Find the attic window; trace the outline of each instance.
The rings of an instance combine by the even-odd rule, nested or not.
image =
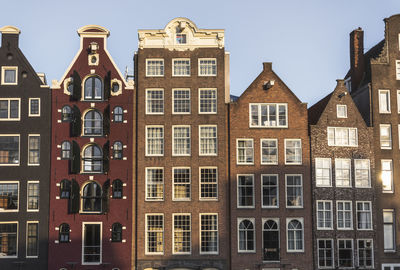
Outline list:
[[[337,105],[337,118],[347,118],[347,105]]]
[[[2,77],[1,82],[1,84],[6,85],[16,85],[17,83],[17,75],[18,67],[7,67],[3,66],[2,68],[2,72],[1,77]]]
[[[176,35],[176,43],[179,44],[185,44],[187,43],[186,34],[178,33]]]

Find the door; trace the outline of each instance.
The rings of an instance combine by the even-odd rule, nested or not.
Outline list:
[[[266,261],[279,261],[280,259],[279,252],[280,254],[279,243],[279,231],[277,222],[274,220],[268,220],[264,222],[263,231],[263,260]]]

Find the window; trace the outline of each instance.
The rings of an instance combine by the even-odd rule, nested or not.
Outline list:
[[[347,118],[347,105],[337,105],[337,118]]]
[[[100,78],[96,76],[91,76],[85,80],[84,87],[84,99],[87,100],[102,100],[103,98],[103,87],[102,82]]]
[[[238,219],[238,252],[255,252],[255,234],[254,219]]]
[[[254,207],[254,175],[238,175],[237,178],[238,178],[237,187],[238,190],[237,205],[238,208],[250,208]]]
[[[200,214],[200,254],[218,254],[218,218],[217,214]]]
[[[253,139],[237,139],[237,164],[254,164],[254,156]]]
[[[71,157],[71,143],[68,141],[64,141],[63,143],[62,141],[61,148],[61,159],[70,159]]]
[[[18,67],[10,67],[2,66],[1,83],[3,85],[17,85],[18,75]]]
[[[70,107],[66,105],[67,106],[63,106],[61,113],[62,111],[62,122],[68,122],[72,121],[72,111],[71,107]]]
[[[82,261],[82,265],[97,265],[101,264],[102,260],[102,243],[101,239],[102,233],[102,223],[86,222],[82,223],[83,228],[83,232]]]
[[[287,122],[287,104],[278,104],[275,103],[271,104],[250,104],[250,127],[268,127],[266,128],[275,127],[288,127]]]
[[[102,208],[102,189],[100,185],[95,182],[89,182],[83,187],[82,196],[82,212],[101,212]]]
[[[117,106],[117,107],[114,108],[113,113],[114,122],[119,123],[119,122],[123,122],[123,111],[122,107]]]
[[[173,126],[173,156],[190,156],[191,152],[191,140],[190,136],[191,136],[190,126]]]
[[[352,202],[350,201],[337,201],[337,228],[340,229],[345,230],[345,229],[349,230],[353,229],[352,214]]]
[[[200,199],[203,200],[214,200],[218,199],[218,181],[217,168],[209,167],[204,167],[199,169],[200,171]]]
[[[176,44],[185,44],[187,43],[186,34],[178,33],[176,35]]]
[[[357,202],[357,229],[362,230],[371,230],[372,228],[372,215],[371,202]]]
[[[262,207],[269,208],[277,208],[279,205],[279,198],[278,175],[261,175],[262,183]]]
[[[191,173],[190,168],[173,168],[173,200],[178,201],[186,201],[190,200],[191,196]]]
[[[176,114],[190,114],[191,112],[190,89],[173,89],[173,113]]]
[[[39,182],[37,181],[28,181],[27,186],[27,210],[30,211],[39,211]]]
[[[320,230],[332,229],[333,228],[332,215],[332,201],[326,201],[318,200],[320,201],[316,201],[317,209],[317,228]]]
[[[335,159],[335,174],[336,186],[339,187],[351,187],[351,160],[349,159]]]
[[[147,200],[158,201],[156,200],[162,201],[164,198],[164,169],[162,168],[146,168],[146,200]]]
[[[384,251],[387,252],[395,251],[396,247],[395,237],[394,210],[392,209],[384,209],[383,212],[383,229]]]
[[[102,151],[99,146],[95,145],[89,145],[84,149],[83,154],[83,171],[86,172],[102,172],[102,168],[103,158]]]
[[[200,76],[216,76],[217,74],[217,60],[214,58],[199,58],[198,63],[199,67],[198,74]]]
[[[213,114],[217,113],[217,89],[199,89],[199,114]]]
[[[174,59],[172,60],[173,64],[173,71],[172,76],[190,76],[190,59],[185,59],[181,58],[183,59]]]
[[[162,89],[146,89],[146,114],[163,114],[164,112],[164,90]]]
[[[114,242],[122,242],[122,225],[119,223],[114,223],[113,225],[112,223],[111,236],[111,241]]]
[[[392,145],[391,130],[391,125],[389,124],[380,124],[380,148],[383,149],[392,149]]]
[[[27,222],[27,236],[26,253],[26,257],[38,257],[39,253],[39,223],[37,222]]]
[[[17,182],[8,182],[2,181],[0,184],[0,212],[9,211],[18,211],[19,207],[19,183]]]
[[[383,192],[393,192],[393,173],[392,160],[381,160],[381,166],[382,174],[381,172],[382,184],[382,188]]]
[[[70,226],[68,224],[64,223],[59,226],[59,243],[69,243],[70,239]]]
[[[163,76],[164,76],[164,60],[162,59],[146,59],[146,76],[152,77]]]
[[[19,135],[0,135],[0,166],[2,165],[6,165],[10,166],[15,165],[19,165],[20,161],[19,147],[20,137]]]
[[[199,151],[199,155],[217,155],[217,126],[199,126],[199,147],[200,147]]]
[[[286,175],[286,203],[286,207],[291,208],[299,208],[303,207],[303,200],[302,179],[302,175]]]
[[[0,254],[1,258],[17,258],[18,242],[17,244],[18,227],[18,223],[16,222],[0,222]]]
[[[29,98],[29,116],[32,117],[36,116],[40,116],[40,98]]]
[[[319,187],[329,187],[332,185],[331,180],[331,159],[329,158],[315,158],[315,176],[316,186]]]
[[[355,174],[355,186],[359,188],[362,187],[362,188],[366,188],[371,187],[370,174],[370,160],[366,159],[356,159],[354,160]]]
[[[349,239],[338,239],[338,267],[341,268],[346,268],[353,267],[353,240]]]
[[[173,254],[190,254],[191,252],[191,218],[190,214],[173,214]]]
[[[358,244],[358,266],[361,268],[373,268],[374,265],[373,260],[373,243],[372,239],[359,239],[357,240]]]
[[[119,199],[123,198],[123,184],[121,180],[117,179],[112,182],[112,198],[115,199]]]
[[[120,81],[116,81],[118,82],[113,82],[111,87],[111,91],[114,93],[117,93],[120,89]]]
[[[303,226],[303,220],[299,218],[300,219],[287,219],[287,251],[290,252],[303,252],[304,250],[303,241],[304,243]]]
[[[39,165],[40,163],[40,136],[38,135],[29,135],[28,138],[28,147],[29,151],[28,160],[28,165]]]
[[[299,139],[285,139],[285,164],[302,164],[302,155],[301,140]]]
[[[103,133],[103,121],[101,113],[95,110],[90,110],[85,114],[84,119],[84,135],[102,135]]]
[[[321,268],[333,268],[334,264],[333,244],[333,240],[331,239],[317,239],[318,247],[318,266]]]
[[[278,262],[280,259],[280,239],[279,232],[280,234],[279,225],[279,219],[262,219],[263,225],[263,260],[266,261]]]
[[[332,127],[328,127],[328,146],[358,146],[357,128],[350,128]]]
[[[0,121],[15,120],[20,120],[20,99],[0,99]]]
[[[397,105],[398,113],[400,113],[400,90],[397,90]],[[399,63],[399,70],[398,68],[399,76],[399,81],[400,79],[400,60]]]
[[[63,179],[60,184],[60,199],[68,199],[70,198],[71,186],[71,182],[69,180],[65,179]]]
[[[163,214],[146,214],[146,250],[145,254],[163,254],[164,252],[164,219]]]
[[[379,90],[379,113],[389,113],[391,112],[390,105],[390,91],[388,90]]]
[[[277,139],[261,139],[261,164],[270,165],[274,165],[278,164],[278,143]]]
[[[123,158],[123,146],[122,142],[118,141],[116,141],[115,143],[114,141],[113,148],[113,158],[117,160],[119,160]]]
[[[146,126],[146,155],[149,156],[163,156],[164,152],[164,127],[162,126]]]

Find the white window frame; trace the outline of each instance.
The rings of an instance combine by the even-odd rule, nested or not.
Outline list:
[[[357,265],[362,269],[371,269],[375,268],[374,265],[374,246],[373,239],[371,238],[359,238],[355,241],[357,241]],[[371,241],[371,258],[372,266],[368,267],[363,267],[359,265],[360,258],[360,254],[359,249],[360,251],[359,245],[359,241]]]
[[[400,80],[400,60],[396,60],[396,80]]]
[[[303,175],[301,174],[285,174],[285,202],[286,208],[304,208],[304,190]],[[287,188],[288,190],[287,180],[288,176],[300,176],[301,184],[301,202],[300,206],[288,206],[287,201],[288,203],[288,199]]]
[[[288,128],[288,104],[286,103],[249,103],[249,128]],[[261,125],[261,106],[264,106],[262,105],[266,106],[270,105],[274,105],[276,108],[276,120],[277,124],[274,126],[267,126]],[[252,125],[252,121],[251,106],[258,106],[258,124],[256,125]],[[279,106],[283,106],[281,105],[285,106],[285,119],[286,125],[279,125]],[[269,113],[268,111],[268,115],[269,117]]]
[[[173,88],[172,91],[172,114],[184,114],[188,115],[191,114],[191,106],[192,108],[191,99],[191,92],[190,88]],[[188,91],[189,95],[189,112],[176,112],[175,109],[175,91]]]
[[[173,58],[172,61],[172,77],[190,77],[191,75],[191,62],[190,58]],[[175,61],[189,61],[189,74],[183,74],[185,75],[179,74],[175,74]]]
[[[1,84],[4,85],[17,85],[18,83],[18,66],[2,66],[1,69]],[[15,82],[13,83],[6,83],[4,79],[5,79],[5,71],[7,70],[15,70]]]
[[[1,101],[7,100],[8,102],[8,117],[6,118],[0,118],[0,121],[20,121],[21,117],[21,98],[0,98],[0,102]],[[18,117],[16,118],[12,118],[10,117],[11,111],[10,101],[18,101]],[[30,102],[29,103],[30,105]],[[30,110],[29,111],[30,113]]]
[[[218,93],[217,88],[199,88],[198,91],[198,114],[217,114],[218,110]],[[201,92],[203,91],[207,91],[207,90],[216,92],[215,93],[215,111],[212,110],[212,105],[211,107],[211,111],[205,112],[201,112]],[[212,99],[209,101],[214,102],[214,100]]]
[[[191,156],[191,126],[189,125],[172,125],[172,156]],[[179,138],[182,140],[189,140],[189,144],[188,153],[181,154],[177,153],[176,152],[177,149],[174,147],[176,147],[175,142],[175,128],[188,128],[189,130],[189,137],[187,138]]]
[[[400,264],[394,263],[393,264],[391,263],[387,264],[387,263],[383,264],[382,265],[382,269],[380,270],[384,270],[386,266],[387,267],[389,267],[392,269],[390,270],[394,270],[393,266],[394,267],[400,267]]]
[[[354,226],[353,221],[353,208],[352,201],[344,200],[337,200],[336,203],[336,218],[337,230],[353,230]],[[342,202],[344,207],[345,203],[350,203],[350,210],[341,210],[344,214],[346,211],[350,211],[350,228],[342,227],[344,228],[339,227],[339,213],[338,204]],[[345,215],[343,215],[343,221],[344,227],[346,222]]]
[[[284,146],[285,152],[284,150],[285,156],[285,165],[302,165],[302,153],[303,155],[302,146],[302,140],[300,139],[284,139]],[[287,142],[289,142],[290,141],[299,141],[300,143],[300,162],[288,162],[287,158]],[[295,150],[299,148],[294,148]]]
[[[397,90],[397,110],[400,115],[400,90]],[[400,61],[399,59],[399,63],[400,65]],[[400,78],[398,79],[399,81],[400,79]]]
[[[198,127],[199,137],[198,135],[199,141],[199,156],[218,156],[218,129],[217,125],[199,125]],[[201,129],[204,128],[215,128],[216,132],[215,145],[215,153],[202,153],[201,148],[201,138],[202,140],[201,133]],[[211,139],[209,138],[204,138],[207,139]]]
[[[28,162],[28,166],[40,166],[41,148],[41,138],[40,134],[29,134],[28,137],[28,148],[27,146],[28,154],[27,160]],[[30,137],[39,137],[39,163],[30,163],[29,156],[31,150],[30,148],[29,141]]]
[[[0,134],[0,137],[18,137],[18,141],[19,145],[18,146],[18,156],[19,158],[18,163],[12,164],[4,164],[0,163],[0,166],[20,166],[21,162],[21,138],[20,134]]]
[[[172,254],[177,255],[190,255],[192,252],[192,221],[191,214],[189,213],[173,213],[172,216]],[[176,252],[175,249],[175,217],[178,216],[188,216],[189,218],[190,236],[190,242],[189,247],[190,251],[186,252]],[[184,232],[183,230],[182,232]]]
[[[356,212],[356,217],[357,227],[356,229],[360,231],[368,231],[373,230],[373,222],[372,209],[372,205],[371,201],[356,201],[356,208],[355,206]],[[358,214],[359,212],[364,213],[369,213],[370,218],[371,222],[371,227],[369,228],[363,229],[358,228],[359,224]],[[365,203],[369,204],[369,211],[364,210],[364,205]],[[358,210],[358,204],[361,203],[363,207],[363,210]]]
[[[41,115],[41,99],[39,98],[29,98],[28,114],[29,117],[40,117]],[[39,113],[37,114],[32,114],[31,111],[31,101],[33,100],[38,100],[38,109]]]
[[[165,110],[165,98],[164,89],[160,88],[147,88],[145,92],[145,103],[146,115],[163,115]],[[152,91],[161,91],[162,93],[162,112],[151,112],[150,109],[151,109],[149,106],[148,93]]]
[[[217,59],[215,58],[198,58],[198,76],[200,77],[211,76],[215,76],[213,77],[217,76],[218,72]],[[201,74],[201,70],[200,65],[201,67],[201,61],[215,61],[215,74],[211,74],[207,73],[205,74]]]
[[[332,187],[332,162],[331,158],[316,158],[314,159],[315,161],[315,181],[316,187]],[[328,185],[324,185],[319,182],[320,180],[319,176],[318,178],[317,170],[329,170],[329,183]],[[324,168],[326,167],[319,168],[317,165],[317,161],[318,161],[321,160],[322,162],[327,161],[329,162],[329,168]]]
[[[333,213],[333,204],[332,200],[316,200],[316,218],[317,230],[333,230],[333,222],[334,218]],[[326,213],[329,212],[331,217],[331,219],[329,227],[321,227],[319,226],[318,217],[318,212],[319,212],[322,211],[323,213],[324,224],[325,223],[327,223],[326,218]],[[325,207],[325,203],[329,203],[331,208],[330,210],[326,210]],[[319,209],[318,206],[318,205],[321,201],[323,204],[323,209]]]
[[[165,249],[165,218],[163,213],[146,213],[145,216],[145,255],[164,255]],[[162,216],[162,231],[163,237],[162,241],[163,252],[149,252],[148,249],[148,217],[151,216]]]
[[[17,221],[0,221],[0,224],[17,224],[16,237],[16,255],[14,256],[2,256],[1,255],[0,260],[5,259],[14,258],[18,258],[19,242],[19,222]]]
[[[384,244],[383,245],[384,249],[384,253],[391,253],[396,252],[396,225],[395,214],[394,209],[382,209],[382,218],[383,224],[382,222],[383,228],[383,240]],[[392,242],[393,248],[391,249],[385,249],[385,224],[390,225],[391,223],[392,235]],[[390,213],[392,221],[385,221],[385,213]]]
[[[351,188],[352,186],[352,171],[351,167],[352,167],[351,159],[343,158],[335,158],[335,186],[341,188]],[[338,182],[338,170],[347,170],[348,168],[349,173],[349,177],[348,182],[349,180],[349,185],[342,185],[344,184],[339,185]],[[348,161],[349,167],[347,168],[338,168],[337,163],[338,165],[338,161]],[[343,178],[341,181],[343,182]]]
[[[334,246],[334,242],[332,238],[318,238],[317,241],[317,253],[318,265],[318,269],[334,269],[335,265],[335,254],[334,250],[335,250]],[[319,242],[320,240],[325,241],[329,241],[331,242],[332,258],[332,266],[326,266],[328,267],[322,266],[320,266],[319,263],[320,259],[319,252],[320,247],[319,246]],[[326,248],[325,249],[326,251]]]
[[[165,197],[165,172],[164,167],[146,167],[145,170],[145,201],[164,201]],[[162,194],[163,194],[162,198],[158,198],[148,197],[148,193],[147,192],[149,183],[148,174],[148,170],[152,170],[150,169],[161,169],[163,173],[162,186]]]
[[[0,213],[9,212],[19,212],[19,207],[21,199],[20,193],[21,194],[20,186],[20,182],[18,181],[0,181],[0,184],[17,184],[18,190],[18,202],[17,209],[13,209],[9,210],[1,209],[0,207]],[[1,256],[0,258],[2,258]]]
[[[358,132],[357,128],[345,127],[327,127],[327,134],[328,146],[332,146],[349,147],[358,147]],[[336,134],[339,129],[345,129],[347,133],[348,143],[349,144],[336,144],[336,139],[337,135]],[[355,131],[355,144],[350,144],[351,140],[350,139],[350,131]],[[329,135],[329,131],[332,130],[333,132],[333,142],[330,140]]]
[[[172,167],[172,201],[191,201],[191,190],[192,186],[191,179],[191,167]],[[176,198],[175,195],[175,184],[176,186],[174,175],[174,170],[177,169],[188,169],[189,171],[189,182],[185,184],[189,185],[189,198]]]
[[[199,167],[199,200],[202,201],[218,201],[219,189],[219,183],[218,179],[219,175],[218,172],[218,167],[214,166],[202,166],[204,167]],[[216,188],[216,197],[202,197],[201,194],[201,186],[203,182],[202,183],[201,173],[201,169],[215,169],[216,171],[216,184],[215,182]]]
[[[270,138],[263,138],[261,139],[260,140],[260,161],[262,165],[278,165],[279,159],[279,152],[278,139]],[[276,153],[277,159],[276,157],[276,162],[270,162],[272,163],[267,162],[263,162],[263,141],[274,141],[276,144]]]
[[[337,104],[336,106],[337,114],[337,118],[347,118],[347,105],[341,104]],[[343,112],[345,113],[342,115],[340,115],[340,108],[343,108],[344,110]]]
[[[237,208],[255,208],[255,175],[253,174],[237,174]],[[246,177],[250,176],[252,179],[252,205],[248,206],[243,206],[239,205],[239,198],[240,200],[239,191],[240,188],[239,183],[239,177],[242,176],[246,176]]]
[[[256,227],[255,218],[249,218],[243,217],[245,218],[239,218],[238,216],[237,221],[237,249],[238,253],[255,253],[256,251]],[[245,220],[249,220],[253,225],[253,230],[254,242],[253,247],[255,247],[251,250],[241,250],[240,247],[240,231],[239,226],[242,221],[244,221]]]
[[[380,137],[380,149],[392,149],[392,133],[391,124],[381,124],[379,125]],[[383,140],[382,137],[382,129],[388,129],[388,134],[389,136],[388,140]],[[389,144],[389,146],[384,146],[383,144],[384,142],[388,142]]]
[[[378,93],[378,98],[379,104],[378,102],[379,109],[379,113],[382,114],[390,114],[391,112],[390,95],[390,90],[379,90]],[[383,94],[384,95],[385,95],[387,99],[387,107],[384,111],[382,107],[383,106],[381,98]]]
[[[145,136],[146,141],[145,142],[146,156],[164,156],[165,140],[165,130],[163,125],[146,125],[145,128],[146,138]],[[162,128],[163,135],[162,140],[162,153],[160,154],[150,154],[149,151],[148,138],[149,140],[148,133],[148,128]]]
[[[31,180],[27,181],[27,195],[26,199],[27,203],[27,212],[39,212],[40,208],[40,182],[36,180]],[[39,190],[38,205],[38,209],[29,209],[29,184],[38,184],[39,186]]]
[[[270,208],[274,209],[279,208],[279,175],[277,174],[261,174],[261,207],[264,208],[268,209]],[[277,200],[277,205],[275,206],[265,206],[264,203],[263,188],[264,190],[263,180],[263,176],[275,176],[277,181],[276,188],[277,188],[277,192],[276,196]]]
[[[239,165],[254,165],[254,143],[253,139],[243,138],[237,138],[236,141],[236,164]],[[243,161],[245,162],[240,162],[239,159],[239,141],[251,141],[252,146],[248,148],[250,148],[252,149],[252,153],[251,157],[252,161],[251,162]],[[247,160],[246,149],[249,147],[244,147],[245,156],[244,156],[246,161]]]
[[[354,167],[355,173],[354,171],[355,187],[358,188],[371,188],[371,181],[370,164],[370,160],[368,159],[354,159]],[[363,162],[363,161],[367,161],[368,163],[368,184],[369,185],[365,186],[358,184],[357,180],[360,180],[358,179],[357,178],[357,173],[356,175],[357,170],[365,170],[363,169],[358,168],[357,164]]]
[[[103,232],[103,223],[101,222],[82,222],[82,238],[81,246],[82,244],[81,260],[81,264],[84,265],[100,265],[102,264],[102,260],[103,242],[103,238],[102,240]],[[84,245],[85,229],[84,229],[86,224],[100,224],[100,261],[98,262],[92,263],[94,262],[89,263],[85,263],[84,260]]]
[[[218,255],[219,253],[219,218],[218,213],[199,213],[199,254],[202,255]],[[201,235],[203,231],[202,231],[201,227],[202,225],[201,221],[202,216],[206,216],[207,215],[211,215],[216,216],[216,223],[217,227],[216,232],[217,230],[217,251],[215,252],[205,252],[201,251],[202,244],[201,241]],[[213,231],[215,231],[214,229]]]
[[[26,258],[37,258],[39,257],[40,247],[40,240],[39,229],[40,231],[39,221],[27,221],[26,226],[26,245],[25,250]],[[38,255],[36,256],[28,256],[28,225],[30,224],[38,224],[37,229],[37,249]]]
[[[165,63],[163,58],[149,58],[147,59],[146,60],[146,77],[164,77],[165,73]],[[159,75],[155,75],[149,74],[148,65],[149,61],[158,61],[162,62],[162,76],[161,74]]]
[[[390,159],[381,159],[381,172],[382,189],[382,193],[394,193],[393,182],[393,161]],[[390,189],[384,189],[384,183],[383,183],[385,179],[383,179],[384,175],[384,171],[385,172],[390,172]],[[385,170],[385,171],[382,169],[383,167],[383,163],[384,163],[387,162],[390,164],[390,170]],[[389,180],[388,178],[387,180]]]
[[[301,253],[305,251],[304,233],[304,218],[302,217],[289,217],[291,218],[286,218],[286,252],[289,253]],[[289,241],[288,234],[289,230],[288,227],[289,223],[293,220],[297,220],[301,223],[302,227],[302,247],[304,247],[300,250],[289,250]]]
[[[355,259],[354,248],[354,244],[353,239],[345,238],[338,238],[337,241],[337,267],[340,269],[354,269],[355,265],[354,264]],[[340,267],[339,264],[339,241],[347,241],[349,240],[351,241],[352,249],[352,253],[351,251],[352,257],[352,266],[350,267]]]

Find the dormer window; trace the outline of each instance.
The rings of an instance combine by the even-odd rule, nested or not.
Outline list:
[[[337,118],[347,118],[347,106],[345,105],[337,105]]]
[[[176,44],[187,44],[186,34],[178,33],[176,35]]]

